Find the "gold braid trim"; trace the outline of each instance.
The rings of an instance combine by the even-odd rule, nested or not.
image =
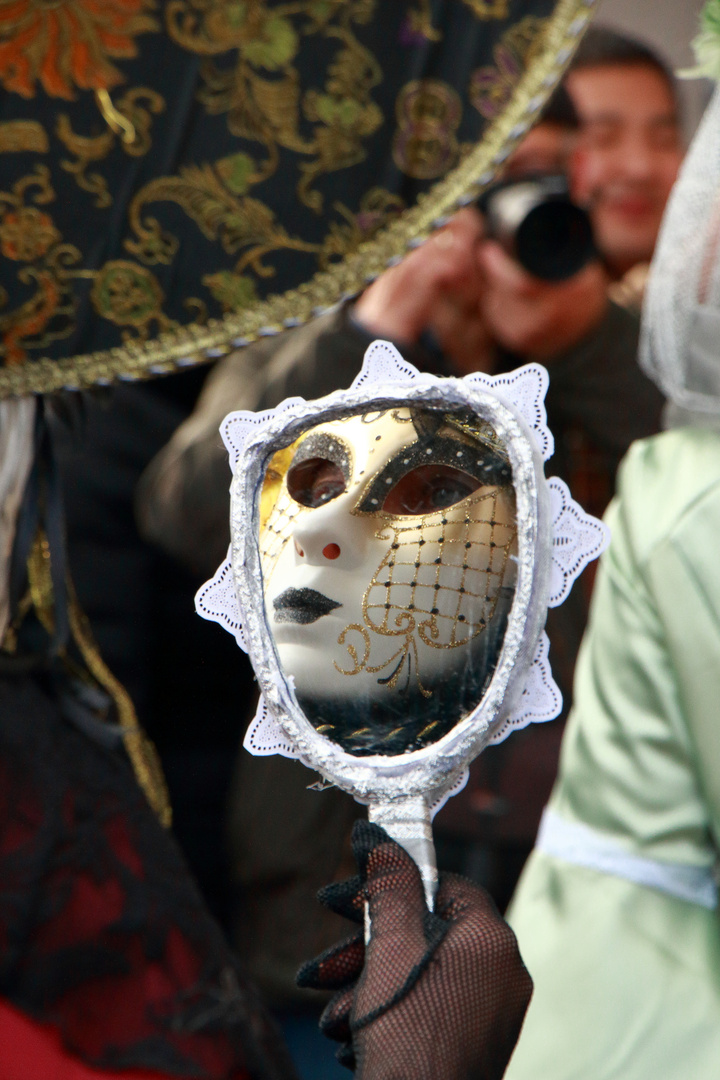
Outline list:
[[[163,826],[168,827],[172,824],[172,813],[167,787],[158,754],[154,745],[144,732],[138,720],[133,703],[127,691],[109,670],[100,655],[89,621],[79,605],[73,584],[68,578],[69,619],[71,632],[90,673],[109,693],[116,705],[120,724],[124,730],[123,741],[139,784]]]
[[[88,619],[80,607],[72,580],[68,576],[66,582],[68,598],[68,614],[71,633],[90,674],[109,694],[116,706],[119,722],[123,730],[123,741],[138,782],[148,801],[163,826],[169,827],[173,819],[167,787],[157,751],[142,729],[129,694],[108,668],[101,656]],[[48,541],[40,531],[28,558],[28,574],[30,594],[40,622],[48,633],[52,634],[54,627],[54,603],[50,564],[50,551]]]
[[[568,64],[592,16],[597,0],[558,0],[542,34],[542,44],[517,85],[511,101],[464,160],[415,204],[376,236],[331,268],[318,272],[306,283],[203,326],[194,323],[162,334],[146,342],[134,341],[113,349],[56,360],[45,357],[19,365],[0,368],[0,398],[109,384],[121,376],[125,380],[142,379],[171,373],[177,369],[208,362],[258,338],[310,320],[347,296],[355,295],[386,268],[403,256],[411,245],[445,223],[445,218],[487,186],[517,142],[527,133]]]
[[[53,610],[54,604],[51,572],[49,543],[43,531],[39,530],[31,549],[27,564],[29,591],[31,603],[41,624],[48,634],[52,635],[54,631],[54,617]]]

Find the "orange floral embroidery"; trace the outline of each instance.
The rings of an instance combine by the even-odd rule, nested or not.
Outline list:
[[[44,330],[56,312],[61,298],[60,286],[51,273],[47,271],[41,271],[36,275],[37,293],[17,311],[13,313],[13,319],[6,325],[6,319],[0,319],[0,332],[6,364],[10,366],[23,363],[27,358],[27,354],[20,343],[25,339]]]
[[[9,259],[21,261],[33,261],[45,254],[52,244],[59,240],[60,236],[49,215],[40,211],[34,207],[21,207],[20,210],[8,212],[0,225],[0,252]]]
[[[0,0],[0,81],[5,89],[29,98],[35,96],[37,80],[49,96],[70,99],[74,98],[74,88],[98,90],[111,88],[124,80],[121,73],[108,58],[130,58],[137,55],[134,36],[158,29],[158,22],[148,13],[156,8],[156,0],[57,0],[53,4],[37,0]]]

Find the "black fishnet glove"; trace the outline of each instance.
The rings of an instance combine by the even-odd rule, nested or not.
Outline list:
[[[457,875],[442,875],[434,915],[426,907],[419,871],[410,856],[379,827],[360,820],[353,829],[353,846],[360,872],[357,878],[322,890],[321,902],[362,925],[365,899],[370,903],[371,941],[365,949],[363,930],[304,966],[298,974],[298,985],[338,991],[322,1015],[320,1027],[328,1036],[344,1043],[337,1058],[366,1080],[500,1080],[516,1043],[532,991],[532,982],[522,962],[513,933],[483,890]]]

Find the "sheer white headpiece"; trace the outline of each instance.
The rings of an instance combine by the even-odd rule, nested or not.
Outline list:
[[[640,366],[659,386],[670,402],[666,412],[666,426],[689,424],[720,427],[720,90],[716,89],[691,146],[668,203],[646,290],[640,348]]]

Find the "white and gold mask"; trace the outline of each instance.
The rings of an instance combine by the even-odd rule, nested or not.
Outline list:
[[[283,670],[293,678],[299,702],[318,730],[356,753],[398,753],[435,740],[455,723],[481,695],[495,668],[514,591],[516,542],[515,503],[508,458],[493,429],[470,414],[402,408],[356,415],[316,426],[275,457],[266,474],[260,542],[266,612]]]

